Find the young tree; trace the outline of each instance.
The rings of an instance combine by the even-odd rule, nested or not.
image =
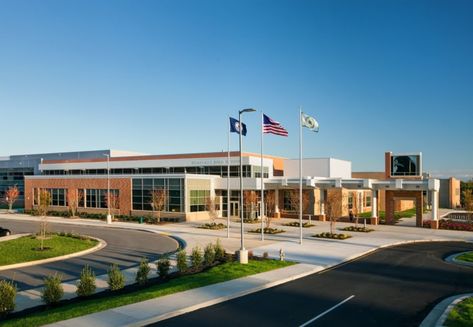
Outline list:
[[[166,190],[162,189],[156,189],[151,192],[151,204],[153,211],[153,212],[157,212],[157,222],[160,222],[161,214],[162,210],[163,212],[166,204],[168,200],[168,194]]]
[[[44,250],[44,240],[46,239],[47,227],[48,224],[47,215],[48,210],[51,203],[51,195],[49,191],[45,189],[41,189],[39,193],[39,200],[37,208],[40,217],[40,236],[39,238],[41,242],[40,245],[40,251]]]
[[[265,214],[266,214],[265,221],[266,228],[270,228],[271,220],[272,220],[274,216],[275,206],[275,195],[274,191],[270,191],[266,193],[264,197],[264,201],[266,209]]]
[[[244,191],[243,197],[245,210],[247,212],[249,211],[250,213],[250,217],[248,218],[251,218],[251,216],[254,211],[254,206],[255,208],[258,198],[258,197],[255,191],[251,191],[247,190],[248,191]]]
[[[105,197],[107,208],[110,208],[110,212],[113,220],[115,212],[118,208],[119,210],[119,197],[117,193],[113,192],[106,192]]]
[[[346,196],[341,192],[329,191],[327,195],[325,206],[325,212],[327,217],[330,221],[330,233],[333,235],[336,222],[341,215],[347,205],[345,200]]]
[[[15,186],[11,186],[6,190],[5,195],[5,200],[8,205],[9,209],[9,212],[12,212],[12,209],[14,204],[17,200],[19,196],[19,190],[16,185]]]
[[[72,217],[76,217],[78,209],[79,204],[83,199],[83,193],[81,190],[73,189],[68,189],[67,192],[67,203],[70,213]]]
[[[289,194],[289,200],[291,207],[294,211],[299,212],[300,208],[299,191],[300,190],[291,190]],[[306,211],[310,203],[309,193],[303,191],[302,196],[302,212]]]
[[[213,223],[215,223],[215,220],[218,216],[218,212],[217,207],[220,202],[220,197],[208,197],[206,200],[206,209],[209,213],[209,215]]]
[[[359,218],[360,208],[360,201],[358,192],[354,191],[356,192],[351,193],[352,199],[353,199],[352,203],[352,207],[351,210],[354,216],[355,220],[355,226],[358,227]]]

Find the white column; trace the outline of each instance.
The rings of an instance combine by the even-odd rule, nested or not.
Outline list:
[[[320,189],[320,215],[325,215],[325,189]]]
[[[439,192],[432,189],[431,194],[432,207],[431,212],[431,218],[433,221],[437,221],[438,219],[438,214],[439,196]]]
[[[274,190],[275,194],[275,206],[274,211],[277,215],[280,212],[279,207],[279,189],[277,188]]]
[[[372,208],[372,216],[373,218],[377,218],[378,216],[378,191],[374,189],[372,191],[372,204],[371,202]]]

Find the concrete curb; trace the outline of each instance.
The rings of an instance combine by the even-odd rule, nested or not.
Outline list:
[[[473,296],[473,293],[464,294],[452,296],[445,299],[435,306],[426,318],[422,322],[419,327],[440,327],[444,326],[444,324],[451,310],[460,302],[466,298]]]
[[[471,267],[473,267],[473,262],[468,262],[460,260],[457,259],[457,257],[463,254],[473,252],[471,251],[465,251],[467,252],[463,252],[451,255],[444,259],[445,261],[450,263],[455,264]]]
[[[107,244],[104,240],[97,238],[87,236],[90,238],[98,241],[99,243],[95,246],[89,249],[61,256],[54,257],[46,259],[38,260],[8,265],[4,266],[0,266],[0,271],[12,269],[16,269],[31,266],[63,260],[81,256],[89,254],[100,250],[107,246]]]
[[[21,234],[17,234],[6,236],[0,238],[0,242],[8,241],[23,237],[24,236],[32,235],[29,233],[23,233]]]

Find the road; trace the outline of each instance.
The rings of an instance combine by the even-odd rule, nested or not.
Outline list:
[[[473,249],[473,244],[458,242],[433,242],[398,246],[379,250],[372,254],[338,267],[269,289],[160,322],[155,326],[213,326],[222,325],[226,327],[235,326],[301,326],[320,316],[307,326],[418,326],[437,302],[450,295],[473,291],[473,268],[454,265],[445,262],[441,259],[453,253]]]
[[[0,279],[14,279],[19,291],[43,285],[43,277],[58,272],[62,274],[64,281],[74,280],[78,278],[82,268],[85,264],[89,264],[97,275],[105,274],[111,263],[116,263],[123,269],[137,265],[143,256],[155,261],[161,254],[173,251],[178,247],[178,243],[173,239],[166,236],[148,232],[115,228],[49,223],[47,228],[51,231],[60,231],[77,233],[102,239],[107,242],[107,246],[99,251],[83,256],[45,264],[9,270],[0,271]],[[26,221],[17,221],[0,218],[0,226],[10,229],[14,234],[23,233],[33,233],[38,231],[39,227],[38,222]]]

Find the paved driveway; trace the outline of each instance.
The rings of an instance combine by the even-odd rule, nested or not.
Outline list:
[[[85,264],[89,264],[97,275],[105,274],[111,263],[117,263],[122,269],[137,265],[143,256],[155,261],[161,254],[173,251],[178,247],[178,243],[172,238],[147,231],[132,230],[126,229],[52,223],[48,223],[49,231],[61,231],[78,233],[103,239],[107,242],[107,246],[101,250],[88,255],[50,263],[16,269],[0,271],[0,279],[13,279],[20,291],[40,286],[42,285],[44,276],[58,272],[63,275],[63,281],[76,280],[80,275],[80,271]],[[18,221],[0,218],[0,226],[10,229],[14,233],[24,233],[37,232],[39,228],[38,222],[30,221]]]

